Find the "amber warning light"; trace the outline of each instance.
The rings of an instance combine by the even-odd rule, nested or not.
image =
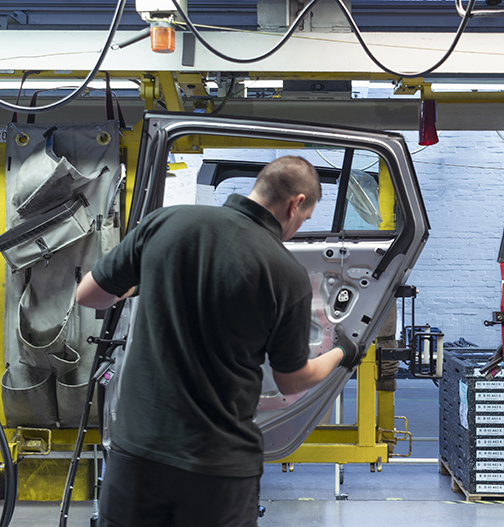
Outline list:
[[[172,25],[168,22],[152,22],[150,27],[151,45],[152,51],[159,53],[173,53],[175,50],[175,31]]]

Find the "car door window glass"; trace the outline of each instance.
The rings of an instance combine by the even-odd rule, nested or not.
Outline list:
[[[299,230],[299,235],[304,236],[314,233],[327,233],[341,231],[377,231],[382,230],[397,231],[397,219],[400,215],[386,165],[376,153],[365,150],[352,150],[343,148],[319,149],[284,149],[270,150],[253,149],[236,150],[207,150],[204,156],[190,156],[193,160],[198,172],[212,170],[219,171],[213,198],[213,205],[221,206],[230,194],[236,193],[247,196],[253,188],[257,174],[263,166],[273,159],[285,155],[297,155],[305,158],[315,165],[321,177],[322,197],[310,219],[306,220]],[[345,199],[337,197],[341,188],[345,193]],[[348,166],[344,169],[346,155]]]

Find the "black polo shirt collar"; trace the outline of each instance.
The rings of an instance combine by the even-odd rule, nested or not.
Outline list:
[[[270,231],[281,240],[283,234],[283,230],[279,222],[273,214],[269,210],[258,203],[243,196],[238,194],[231,194],[223,205],[234,209],[246,215],[254,221]]]

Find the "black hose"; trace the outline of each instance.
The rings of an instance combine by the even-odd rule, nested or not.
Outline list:
[[[468,6],[452,43],[441,59],[431,67],[421,72],[411,73],[407,73],[395,71],[382,64],[373,54],[368,47],[356,23],[342,0],[335,0],[351,27],[363,49],[372,62],[382,70],[392,75],[405,78],[412,78],[425,76],[437,69],[450,57],[458,43],[472,15],[474,5],[476,0],[469,0]],[[292,25],[279,42],[273,48],[261,55],[249,58],[238,58],[227,55],[219,51],[206,41],[181,7],[177,0],[173,0],[173,3],[190,30],[201,44],[211,52],[218,57],[231,62],[245,64],[255,62],[266,59],[275,53],[287,43],[303,19],[315,6],[321,0],[314,0],[303,9],[295,20]]]
[[[225,96],[223,100],[218,107],[215,108],[211,113],[211,115],[215,115],[221,112],[231,97],[233,91],[236,83],[236,78],[233,76]]]
[[[289,29],[275,46],[263,54],[252,58],[237,58],[229,56],[219,51],[207,42],[182,9],[177,0],[173,0],[173,3],[190,30],[203,46],[217,56],[223,59],[231,62],[245,64],[255,62],[266,59],[276,53],[279,49],[285,45],[300,24],[304,18],[320,0],[314,0],[301,11]]]
[[[445,53],[441,59],[432,66],[422,72],[412,73],[397,72],[385,66],[372,54],[364,40],[361,33],[346,6],[341,0],[334,0],[340,7],[345,17],[349,23],[364,51],[373,63],[387,73],[405,78],[410,78],[423,77],[431,73],[438,68],[450,57],[458,43],[472,15],[472,11],[476,0],[470,0],[465,15],[461,21],[453,41],[449,48]]]
[[[91,82],[99,71],[102,64],[110,47],[121,19],[124,9],[127,0],[118,0],[114,16],[110,26],[108,36],[106,42],[94,67],[85,79],[82,85],[69,95],[58,101],[45,106],[37,107],[27,107],[9,103],[0,99],[0,107],[6,110],[10,110],[22,113],[38,114],[50,111],[65,105],[79,96],[86,88],[89,82]]]
[[[3,426],[0,425],[1,430],[0,435],[0,451],[3,461],[5,473],[5,492],[4,503],[1,517],[0,518],[0,527],[7,527],[10,523],[14,512],[17,495],[17,483],[18,475],[17,464],[14,464],[11,455],[8,443]]]

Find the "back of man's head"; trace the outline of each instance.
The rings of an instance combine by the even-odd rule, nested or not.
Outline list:
[[[307,208],[315,204],[321,197],[321,187],[319,175],[313,165],[303,158],[296,156],[288,155],[277,159],[265,166],[258,174],[254,189],[263,199],[267,206],[285,202],[291,197],[299,194],[303,194],[307,197],[303,203],[303,208]]]

